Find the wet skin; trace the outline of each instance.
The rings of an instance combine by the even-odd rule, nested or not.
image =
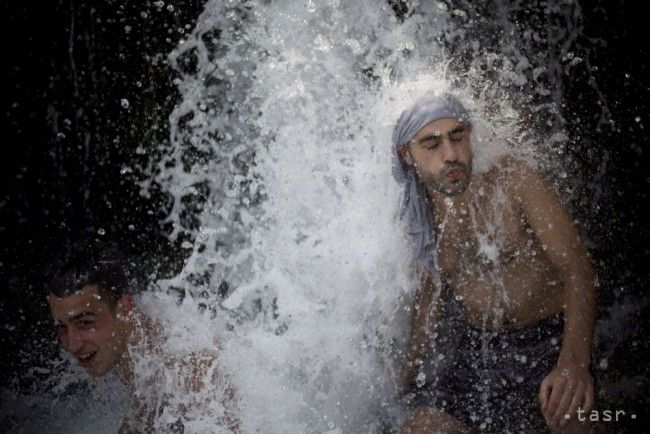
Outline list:
[[[518,188],[531,179],[525,176],[523,165],[511,159],[503,159],[498,166],[484,174],[472,175],[472,156],[469,127],[452,118],[444,118],[428,124],[419,131],[409,145],[401,150],[402,157],[408,164],[415,164],[419,179],[424,183],[434,204],[434,227],[438,228],[438,262],[445,285],[464,301],[468,323],[490,329],[511,329],[523,327],[563,311],[562,288],[562,275],[547,255],[537,235],[528,222]]]
[[[60,298],[53,294],[48,295],[51,312],[55,321],[55,327],[58,338],[65,350],[69,352],[91,376],[102,376],[116,367],[122,362],[127,351],[127,344],[130,332],[130,323],[126,320],[130,310],[131,302],[129,296],[125,296],[113,307],[103,298],[96,285],[90,285],[83,287],[79,292],[66,297]]]
[[[133,366],[129,348],[137,348],[138,357],[160,357],[160,348],[165,344],[161,331],[153,321],[135,308],[131,295],[123,295],[113,307],[102,296],[96,285],[86,285],[81,291],[63,298],[50,294],[49,301],[51,312],[55,320],[56,333],[64,349],[72,354],[82,367],[92,376],[99,377],[113,370],[132,391],[133,396],[131,400],[132,412],[123,419],[119,432],[126,433],[138,432],[144,426],[147,432],[153,432],[152,424],[156,414],[155,408],[150,408],[143,399],[142,390],[136,390],[136,384],[142,385],[142,381],[156,381],[161,371],[154,369],[138,379],[134,377]],[[215,384],[223,381],[217,369],[211,369],[215,357],[190,353],[180,360],[170,357],[162,357],[163,363],[157,367],[178,372],[183,380],[184,389],[179,389],[179,394],[189,399],[201,391],[209,371],[212,371],[211,381]],[[239,432],[238,423],[230,408],[235,400],[234,388],[227,386],[225,395],[210,397],[219,400],[228,408],[226,416],[215,420],[221,424],[227,424],[233,432]],[[177,421],[169,426],[182,432],[182,421]],[[178,414],[184,414],[187,406],[185,402],[180,402]],[[163,407],[167,404],[163,398]]]
[[[466,320],[472,325],[489,329],[515,329],[535,323],[542,319],[563,311],[563,290],[561,273],[548,257],[534,232],[528,224],[508,178],[499,181],[498,170],[494,169],[470,184],[467,197],[454,200],[453,207],[445,208],[439,214],[439,219],[445,229],[439,232],[438,262],[441,269],[444,283],[462,300],[466,310]],[[475,190],[477,185],[481,186],[481,196]]]
[[[443,118],[429,123],[418,132],[412,141],[397,150],[404,163],[413,165],[433,204],[434,226],[438,232],[438,264],[440,268],[444,292],[451,291],[463,301],[467,321],[474,326],[497,330],[521,328],[561,312],[565,315],[564,339],[557,365],[540,386],[540,403],[544,416],[551,428],[566,424],[565,414],[575,414],[578,406],[589,407],[593,404],[593,385],[588,369],[595,318],[596,303],[595,274],[588,255],[573,224],[572,218],[550,189],[540,174],[513,158],[503,158],[486,174],[472,175],[472,152],[469,127],[454,118]],[[421,331],[432,321],[424,313],[432,302],[434,289],[429,275],[425,275],[418,297],[412,340],[416,348],[424,348],[429,334]]]

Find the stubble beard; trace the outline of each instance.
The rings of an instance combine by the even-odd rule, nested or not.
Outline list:
[[[453,197],[463,193],[467,190],[471,178],[472,170],[472,161],[470,160],[468,164],[458,163],[443,166],[437,173],[423,173],[418,169],[418,175],[421,181],[427,190],[431,192],[435,191],[446,197]],[[453,168],[461,171],[461,176],[455,180],[445,180],[445,174]]]

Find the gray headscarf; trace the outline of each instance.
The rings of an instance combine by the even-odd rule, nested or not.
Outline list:
[[[397,153],[398,147],[411,141],[420,129],[430,122],[443,118],[455,118],[469,123],[470,119],[468,111],[457,98],[448,93],[436,94],[430,93],[417,101],[413,106],[402,113],[393,130],[392,141],[393,162],[392,169],[393,174],[397,181],[405,184],[404,194],[400,207],[400,220],[407,220],[407,230],[413,242],[414,254],[415,259],[419,262],[434,276],[438,275],[435,256],[436,236],[433,226],[433,217],[431,213],[431,207],[424,187],[418,180],[414,167],[403,162]]]

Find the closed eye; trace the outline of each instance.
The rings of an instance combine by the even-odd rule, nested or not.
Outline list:
[[[459,141],[466,137],[467,129],[464,127],[460,127],[456,129],[455,129],[449,133],[449,139],[452,141]]]
[[[420,143],[421,145],[427,149],[434,149],[439,146],[440,142],[440,137],[438,136],[433,136],[423,139]]]
[[[445,135],[435,134],[423,138],[416,142],[418,144],[426,149],[431,150],[437,148],[441,143]],[[462,125],[458,125],[457,127],[447,133],[446,136],[450,142],[457,143],[463,140],[467,137],[468,130],[466,126]]]

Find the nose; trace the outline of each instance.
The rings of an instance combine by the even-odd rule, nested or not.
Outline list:
[[[455,146],[448,137],[444,137],[442,143],[444,152],[443,157],[445,162],[455,162],[458,158],[458,154],[457,150]]]

